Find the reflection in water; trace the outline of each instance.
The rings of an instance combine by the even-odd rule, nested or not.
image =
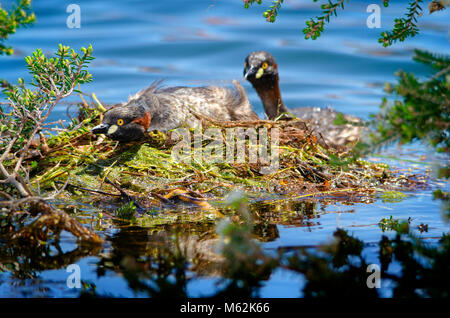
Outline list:
[[[283,204],[257,202],[250,205],[251,223],[247,223],[246,217],[238,214],[233,215],[234,223],[229,223],[225,220],[220,223],[218,230],[214,223],[196,223],[176,224],[149,229],[133,226],[124,226],[109,239],[111,247],[107,252],[102,254],[97,266],[97,276],[102,277],[107,276],[109,271],[122,275],[127,282],[129,288],[138,293],[153,297],[186,297],[189,282],[199,277],[212,276],[220,278],[217,285],[217,296],[234,295],[252,295],[261,286],[261,282],[268,280],[276,263],[276,259],[267,258],[257,241],[268,242],[276,240],[279,236],[277,224],[285,223],[300,226],[310,226],[312,221],[316,216],[317,203],[310,201],[297,202],[283,201]],[[227,228],[225,235],[219,229]]]
[[[109,252],[102,255],[97,265],[97,273],[98,277],[105,276],[109,270],[121,274],[127,282],[129,288],[136,292],[144,293],[148,296],[155,297],[186,297],[186,286],[188,279],[186,275],[186,270],[188,266],[188,247],[182,243],[187,236],[183,238],[182,231],[151,230],[134,227],[127,227],[119,230],[111,239],[111,248]],[[171,239],[173,234],[176,239]]]
[[[280,202],[257,202],[251,205],[251,209],[254,214],[258,216],[258,220],[262,223],[258,223],[257,228],[266,223],[294,226],[295,227],[302,227],[316,225],[316,224],[310,220],[318,217],[316,209],[317,209],[317,203],[312,201],[299,201],[288,200]],[[261,232],[261,240],[266,241],[270,241],[275,239],[279,236],[278,232],[267,239]]]
[[[235,211],[226,213],[233,222],[222,220],[217,228],[215,222],[190,222],[146,228],[115,221],[112,232],[103,232],[107,243],[103,248],[90,246],[78,245],[69,252],[64,251],[64,242],[60,243],[57,238],[47,244],[34,246],[23,244],[13,244],[0,240],[0,271],[7,272],[17,281],[10,284],[24,295],[28,287],[28,296],[52,296],[51,281],[43,281],[40,273],[54,269],[64,270],[68,265],[79,262],[89,256],[96,256],[95,261],[90,264],[94,266],[95,279],[83,279],[83,287],[82,296],[109,296],[103,291],[97,291],[96,287],[97,281],[111,277],[119,277],[123,278],[129,291],[138,296],[163,297],[188,297],[189,284],[203,277],[216,277],[217,286],[212,290],[204,291],[219,296],[239,295],[244,296],[258,296],[261,286],[270,280],[274,269],[280,266],[284,257],[292,255],[292,250],[302,252],[306,247],[285,246],[269,256],[264,251],[261,242],[273,242],[280,238],[279,226],[315,228],[319,225],[318,219],[330,213],[354,213],[354,209],[334,212],[325,209],[328,204],[334,207],[336,202],[327,198],[324,202],[293,200],[266,202],[258,201],[249,205],[250,219]],[[5,276],[0,273],[0,288]],[[123,291],[112,291],[121,295]],[[57,284],[65,285],[65,280]]]
[[[39,277],[39,271],[55,269],[65,269],[68,265],[73,264],[83,258],[88,256],[97,255],[102,248],[98,245],[79,245],[74,249],[68,252],[64,252],[58,241],[50,241],[40,244],[22,244],[25,242],[2,242],[0,239],[0,271],[8,272],[14,277],[20,279],[31,279]]]
[[[236,261],[241,266],[254,267],[256,260],[260,259],[258,264],[265,262],[263,252],[252,242],[248,247],[253,253],[244,257],[241,252],[225,259],[220,249],[222,242],[227,239],[218,235],[215,222],[190,222],[160,226],[149,228],[128,225],[127,222],[112,220],[115,230],[107,240],[109,247],[78,245],[68,253],[62,249],[57,236],[47,244],[16,244],[4,241],[0,245],[0,268],[20,280],[37,279],[42,271],[57,269],[65,269],[68,265],[76,263],[88,256],[97,256],[98,260],[95,264],[97,279],[108,276],[108,272],[123,276],[131,290],[154,297],[169,295],[186,296],[186,286],[190,280],[196,277],[234,277],[236,273]],[[322,205],[314,201],[296,200],[282,200],[280,201],[257,201],[250,204],[249,209],[253,220],[250,229],[251,235],[250,240],[265,242],[274,241],[280,237],[278,225],[286,225],[292,227],[311,227],[319,224],[316,220],[325,212]],[[95,282],[83,281],[83,295],[98,295],[95,290]],[[229,210],[223,212],[239,224],[246,221],[234,212]],[[223,285],[222,293],[233,293],[237,287],[234,282]],[[267,280],[269,276],[264,272],[257,279]],[[237,231],[235,235],[246,237],[246,233]],[[251,293],[250,286],[245,292]],[[3,231],[8,228],[2,226]],[[40,290],[45,294],[50,293]]]
[[[136,226],[131,226],[115,221],[117,229],[107,241],[111,244],[106,248],[95,246],[78,245],[68,253],[63,250],[57,237],[45,244],[25,244],[6,242],[0,243],[0,268],[23,282],[39,279],[39,272],[56,269],[66,269],[68,265],[76,263],[88,256],[99,256],[95,265],[97,278],[106,277],[109,272],[123,276],[131,290],[154,297],[165,296],[186,296],[186,286],[191,278],[205,276],[224,277],[236,275],[235,269],[230,273],[230,268],[234,268],[237,261],[240,266],[255,266],[254,261],[263,257],[261,250],[251,243],[251,248],[256,254],[244,257],[239,253],[240,262],[233,258],[226,260],[219,250],[221,239],[216,231],[216,225],[211,222],[189,223],[168,225],[150,229]],[[292,219],[298,220],[299,226],[306,226],[300,220],[314,218],[316,204],[311,201],[279,204],[256,203],[250,206],[256,221],[251,229],[251,237],[267,242],[277,239],[279,234],[276,222],[291,222],[286,218],[280,218],[280,211],[289,209]],[[95,291],[95,283],[84,282],[83,295],[98,295]],[[51,291],[40,288],[30,294],[51,295]],[[226,284],[222,292],[230,293],[236,288],[235,284]],[[265,274],[258,279],[266,279],[269,277]]]
[[[125,264],[132,264],[138,269],[146,270],[151,268],[152,261],[160,258],[166,254],[181,254],[191,264],[189,269],[199,273],[206,274],[214,274],[219,270],[218,266],[222,260],[221,256],[216,252],[216,245],[218,240],[213,224],[199,224],[197,225],[187,224],[165,226],[157,229],[148,229],[137,227],[122,227],[111,239],[111,250],[101,258],[104,263],[114,264],[113,269],[121,268]],[[102,274],[102,266],[99,266],[99,273]]]

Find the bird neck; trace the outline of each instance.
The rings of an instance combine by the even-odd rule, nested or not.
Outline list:
[[[266,113],[268,118],[272,120],[276,118],[281,114],[288,111],[282,99],[279,86],[279,79],[278,75],[276,76],[258,81],[255,83],[253,85],[259,96],[263,104]]]

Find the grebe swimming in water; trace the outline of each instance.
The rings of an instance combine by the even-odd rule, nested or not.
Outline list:
[[[358,140],[362,129],[361,125],[352,125],[350,124],[336,125],[335,121],[340,115],[347,122],[357,124],[362,122],[359,118],[337,112],[329,108],[309,107],[304,107],[292,109],[288,109],[283,102],[279,86],[279,81],[278,66],[274,58],[270,53],[263,51],[255,51],[248,55],[245,60],[244,71],[244,76],[252,85],[258,94],[262,102],[266,115],[270,120],[274,120],[284,113],[290,113],[296,116],[309,121],[312,129],[322,135],[327,143],[333,145],[343,145]]]
[[[233,81],[234,89],[214,86],[202,87],[177,87],[159,88],[160,82],[156,82],[149,87],[132,96],[127,102],[113,107],[105,113],[102,123],[91,130],[94,134],[105,134],[112,139],[122,141],[130,141],[137,140],[143,137],[145,132],[154,130],[165,131],[183,126],[194,127],[199,123],[195,113],[221,121],[243,121],[258,120],[259,118],[253,110],[249,102],[245,91],[237,81]]]

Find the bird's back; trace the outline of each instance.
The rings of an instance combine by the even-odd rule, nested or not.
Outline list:
[[[357,141],[361,135],[362,127],[362,120],[354,116],[338,112],[330,108],[310,107],[302,107],[289,110],[292,114],[309,122],[309,127],[315,132],[320,134],[329,145],[345,145]]]
[[[150,109],[152,116],[152,122],[148,130],[170,130],[185,125],[192,127],[196,126],[198,122],[196,114],[216,120],[224,121],[255,120],[260,119],[252,109],[245,92],[241,85],[237,81],[233,81],[233,88],[212,86],[202,87],[188,87],[182,86],[148,89],[139,96]]]

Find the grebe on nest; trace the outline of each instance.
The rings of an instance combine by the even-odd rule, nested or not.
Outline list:
[[[362,121],[358,118],[353,116],[340,113],[329,108],[307,107],[288,109],[283,102],[279,86],[279,80],[278,67],[274,58],[270,53],[263,51],[257,51],[249,54],[245,60],[244,73],[245,79],[249,81],[255,89],[261,99],[266,115],[270,120],[274,120],[284,113],[290,113],[305,120],[309,121],[311,127],[315,132],[319,132],[324,138],[327,144],[338,146],[359,140],[362,129],[361,125]],[[349,123],[353,123],[358,125],[345,124],[336,126],[335,121],[339,116]],[[288,114],[285,118],[289,118]]]
[[[105,134],[113,140],[126,141],[138,140],[143,137],[145,132],[155,130],[166,131],[183,126],[194,127],[199,123],[196,114],[222,121],[245,121],[258,120],[259,118],[253,110],[249,102],[245,91],[237,81],[233,81],[234,89],[214,86],[202,87],[177,87],[159,88],[160,80],[130,98],[127,102],[113,107],[105,113],[102,123],[90,131],[95,134]]]

